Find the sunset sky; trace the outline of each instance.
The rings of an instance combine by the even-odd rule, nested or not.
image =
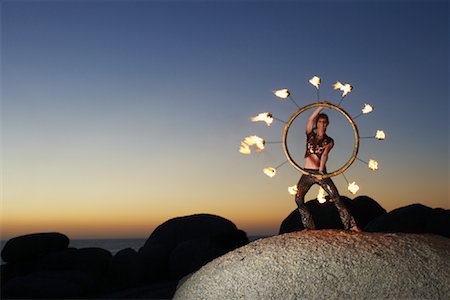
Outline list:
[[[317,101],[315,88],[307,81],[314,75],[321,76],[320,97],[334,103],[340,102],[340,94],[331,87],[337,81],[352,83],[354,89],[340,105],[355,117],[366,102],[374,105],[374,112],[356,119],[361,136],[372,136],[378,128],[386,131],[386,140],[363,139],[357,156],[362,160],[377,159],[380,169],[374,172],[357,160],[344,175],[362,187],[357,195],[369,195],[388,210],[415,203],[449,209],[449,4],[445,2],[342,2],[264,1],[2,1],[1,5],[2,172],[1,239],[33,232],[58,231],[72,237],[147,237],[155,227],[170,218],[197,213],[217,214],[230,220],[250,235],[278,233],[280,222],[297,206],[286,188],[297,183],[300,173],[286,163],[273,179],[261,173],[263,168],[278,165],[286,160],[280,144],[268,144],[265,151],[247,156],[238,152],[243,137],[256,134],[270,141],[281,141],[284,124],[276,121],[269,127],[262,123],[251,123],[249,118],[261,112],[268,112],[285,121],[298,109],[291,101],[281,101],[272,94],[272,89],[289,88],[295,101],[301,106]],[[339,166],[351,149],[347,141],[350,130],[340,114],[330,111],[329,133],[337,144],[331,153],[329,167]],[[290,133],[301,141],[293,150],[301,162],[304,151],[304,123],[300,118]],[[343,175],[332,178],[342,195],[350,197]],[[319,188],[315,187],[306,195],[307,200],[315,198]]]

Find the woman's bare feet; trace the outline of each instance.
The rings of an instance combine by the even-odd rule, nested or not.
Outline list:
[[[355,225],[356,226],[351,227],[350,230],[356,232],[362,232],[362,231],[359,227]]]

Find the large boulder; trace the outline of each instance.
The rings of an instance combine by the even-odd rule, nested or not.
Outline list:
[[[258,240],[224,255],[212,261],[191,276],[178,287],[173,299],[334,299],[450,299],[450,240],[441,236],[428,234],[423,235],[400,233],[358,233],[341,230],[310,230],[285,234]]]
[[[25,272],[18,269],[19,263],[8,263],[5,265],[6,275],[6,279],[2,277],[2,298],[42,298],[46,299],[55,298],[76,298],[85,297],[96,293],[100,293],[109,289],[108,273],[110,270],[110,263],[113,255],[107,250],[100,248],[85,248],[77,249],[69,248],[64,250],[51,252],[37,258],[33,262],[33,269],[29,269]]]
[[[359,196],[352,200],[346,196],[341,196],[341,199],[354,218],[357,224],[361,228],[363,228],[372,220],[386,213],[386,210],[381,207],[375,200],[367,196]],[[322,204],[315,200],[309,200],[305,204],[312,216],[316,226],[316,229],[343,229],[343,225],[340,218],[338,211],[334,203],[329,201]],[[302,230],[304,229],[298,209],[294,209],[281,223],[279,232],[280,234],[285,233]]]
[[[55,299],[84,298],[97,290],[96,282],[89,274],[76,270],[68,270],[66,271],[40,271],[31,273],[27,275],[14,277],[5,283],[1,291],[1,299]]]
[[[204,238],[192,239],[179,244],[171,253],[169,261],[169,273],[172,278],[179,279],[190,273],[195,271],[210,261],[236,248],[244,245],[248,243],[248,239],[244,231],[236,230],[227,234],[223,233],[209,238]]]
[[[31,234],[15,237],[7,241],[1,252],[1,256],[4,262],[11,262],[11,263],[35,259],[51,252],[67,249],[69,244],[69,239],[66,235],[59,233],[54,232],[50,233],[39,233]]]
[[[364,231],[375,232],[394,232],[417,233],[432,233],[441,235],[450,238],[450,210],[445,210],[441,208],[433,209],[421,204],[414,204],[396,209],[373,220],[364,228]]]
[[[111,284],[116,288],[120,288],[127,287],[136,286],[140,285],[143,281],[144,268],[139,258],[139,254],[134,249],[130,248],[125,249],[121,250],[115,254],[111,261],[109,272],[108,272]]]
[[[235,224],[228,220],[219,216],[207,214],[197,214],[188,216],[174,218],[167,221],[162,224],[155,229],[146,242],[139,250],[138,254],[145,268],[144,273],[147,282],[155,281],[168,278],[173,279],[179,279],[185,275],[196,270],[211,260],[231,250],[249,242],[245,232],[238,230]]]
[[[207,237],[226,232],[237,230],[237,226],[228,220],[219,216],[207,214],[196,214],[194,215],[184,216],[171,219],[158,226],[152,233],[146,242],[144,246],[145,247],[150,244],[157,243],[166,245],[169,251],[173,249],[182,242],[193,239]]]

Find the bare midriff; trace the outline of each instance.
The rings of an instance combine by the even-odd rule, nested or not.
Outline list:
[[[320,161],[317,155],[313,154],[311,155],[310,155],[305,158],[305,162],[304,167],[306,169],[311,169],[318,170],[320,166]]]

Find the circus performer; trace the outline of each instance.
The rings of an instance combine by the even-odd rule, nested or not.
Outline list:
[[[322,178],[326,173],[326,165],[329,154],[334,145],[333,139],[326,134],[326,130],[329,124],[329,119],[327,115],[321,112],[325,107],[318,107],[309,117],[306,127],[306,148],[304,168],[307,172],[316,176],[302,175],[297,185],[298,191],[295,197],[295,201],[301,214],[301,219],[305,229],[315,229],[315,225],[313,219],[304,202],[304,197],[313,184],[318,184],[323,188],[334,202],[338,210],[340,217],[345,229],[360,231],[354,219],[349,212],[340,198],[338,191],[331,178]]]

